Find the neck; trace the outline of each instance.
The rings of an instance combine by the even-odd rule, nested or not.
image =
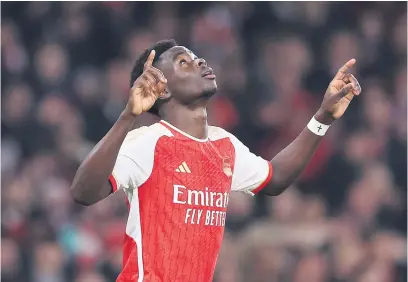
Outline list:
[[[196,138],[200,139],[204,139],[208,137],[207,111],[205,107],[197,107],[192,109],[182,105],[172,105],[171,110],[167,109],[162,117],[163,119],[179,129],[180,130]]]

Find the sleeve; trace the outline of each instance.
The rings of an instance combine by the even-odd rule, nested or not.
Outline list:
[[[153,170],[155,149],[157,141],[160,137],[160,135],[147,132],[146,134],[142,128],[130,132],[126,138],[120,150],[113,170],[109,178],[110,183],[114,192],[121,190],[131,190],[136,189],[148,180]]]
[[[272,163],[254,154],[242,143],[234,136],[232,136],[231,139],[235,149],[235,161],[233,174],[232,179],[232,186],[231,191],[237,191],[246,192],[251,194],[255,194],[262,190],[270,181],[272,177],[273,172]]]
[[[118,190],[132,189],[137,188],[137,175],[141,174],[136,163],[130,158],[124,155],[119,154],[116,160],[114,168],[109,178],[110,183],[114,193]]]

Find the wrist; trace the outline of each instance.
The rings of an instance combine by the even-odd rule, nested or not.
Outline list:
[[[321,123],[320,121],[316,120],[315,116],[314,118],[313,116],[312,118],[307,125],[307,127],[310,131],[316,135],[320,136],[324,136],[329,128],[330,128],[330,125]]]
[[[325,125],[331,125],[335,120],[332,116],[332,115],[321,109],[320,108],[314,116],[315,119],[319,122]]]
[[[133,123],[133,122],[135,119],[137,115],[134,114],[125,110],[125,111],[122,112],[119,117],[120,120],[127,121]]]

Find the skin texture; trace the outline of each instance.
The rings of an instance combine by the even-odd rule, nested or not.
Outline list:
[[[207,115],[206,108],[208,101],[217,89],[215,77],[204,59],[199,58],[186,48],[181,46],[176,46],[164,52],[153,66],[155,52],[150,53],[144,68],[144,72],[135,82],[129,93],[129,100],[126,107],[113,127],[95,147],[78,169],[72,184],[72,193],[75,200],[84,205],[92,205],[111,194],[112,188],[107,180],[112,172],[119,150],[127,133],[131,129],[134,119],[143,112],[148,111],[159,98],[161,106],[159,111],[161,118],[169,122],[181,130],[197,138],[203,139],[207,137]],[[313,155],[322,137],[316,135],[305,128],[296,139],[271,160],[274,171],[272,180],[263,191],[267,195],[279,195],[297,179]],[[323,98],[322,105],[314,117],[323,124],[330,124],[342,116],[353,98],[361,93],[361,88],[356,78],[349,73],[350,69],[356,62],[353,58],[342,67],[331,82]]]
[[[273,196],[279,195],[299,177],[316,150],[320,141],[323,137],[313,134],[309,129],[305,128],[295,140],[273,158],[271,162],[274,169],[274,174],[271,183],[262,191],[268,195]],[[349,71],[355,63],[356,59],[352,59],[341,67],[329,85],[323,98],[322,104],[320,108],[314,116],[316,120],[324,124],[329,125],[344,114],[354,96],[360,95],[362,90],[357,80]]]

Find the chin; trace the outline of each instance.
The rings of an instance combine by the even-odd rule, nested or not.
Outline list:
[[[217,89],[217,85],[215,80],[211,80],[213,81],[208,81],[210,82],[206,85],[205,86],[202,92],[202,96],[205,96],[210,97],[214,95],[216,93]]]

